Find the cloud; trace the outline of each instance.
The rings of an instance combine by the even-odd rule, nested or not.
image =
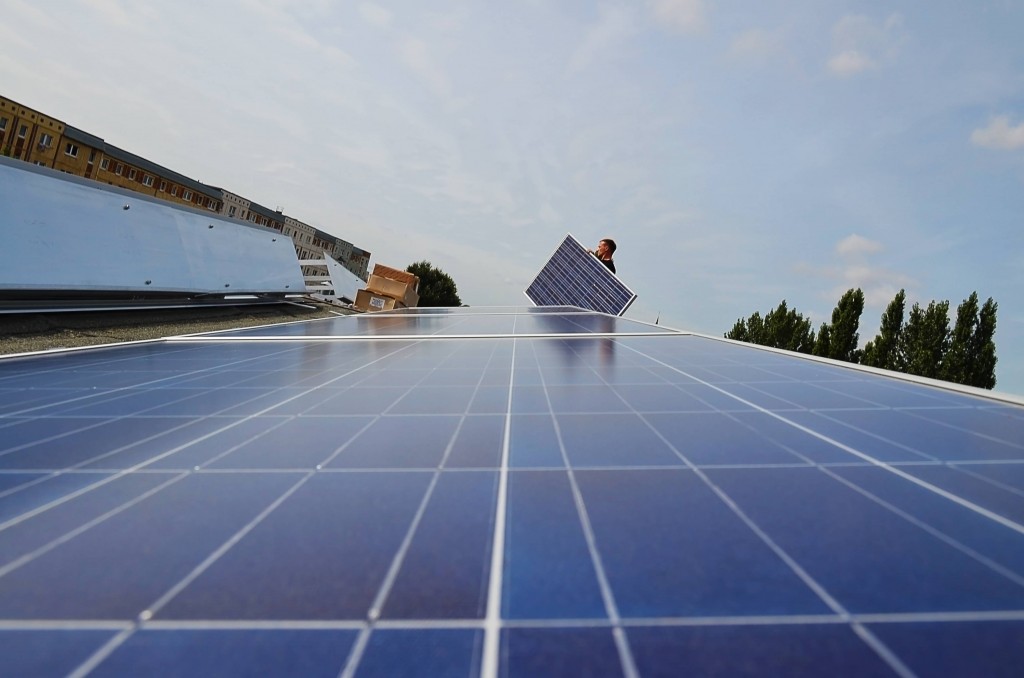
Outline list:
[[[692,33],[702,30],[705,24],[703,0],[651,0],[649,6],[657,22],[670,30],[681,33]]]
[[[977,146],[999,150],[1012,150],[1024,147],[1024,121],[1016,126],[1011,126],[1009,116],[998,116],[991,119],[987,127],[975,129],[971,134],[971,142]]]
[[[84,4],[88,6],[103,16],[107,23],[124,28],[132,25],[132,18],[122,5],[118,0],[84,0]]]
[[[902,17],[898,14],[891,14],[883,23],[864,16],[852,15],[844,16],[833,28],[833,46],[832,53],[827,63],[828,71],[839,77],[850,77],[869,70],[876,69],[896,58],[902,38]]]
[[[394,14],[389,10],[376,4],[368,2],[359,3],[358,9],[361,16],[368,24],[381,28],[388,28],[391,24]]]
[[[874,262],[872,258],[885,250],[883,244],[855,234],[851,234],[837,243],[834,250],[840,259],[832,264],[817,266],[804,263],[797,264],[794,269],[797,274],[828,281],[826,285],[820,286],[819,297],[822,301],[835,303],[848,289],[859,288],[865,293],[865,306],[870,309],[881,309],[891,301],[899,289],[911,289],[919,283],[911,276],[891,270]]]
[[[607,52],[617,44],[625,41],[637,32],[636,19],[633,11],[625,7],[611,7],[602,5],[599,9],[599,17],[597,22],[588,29],[582,42],[575,50],[570,58],[568,70],[570,74],[575,74],[585,69],[602,54]]]
[[[828,68],[830,72],[841,77],[850,76],[876,67],[877,63],[865,54],[855,50],[848,50],[835,55],[828,61]]]
[[[733,40],[728,53],[730,58],[736,61],[751,63],[762,63],[766,60],[785,55],[786,51],[784,39],[778,35],[762,29],[751,29],[740,34]]]
[[[452,89],[448,75],[433,57],[426,43],[418,38],[407,38],[400,45],[400,57],[404,64],[411,69],[418,78],[434,93],[445,98],[450,97]]]
[[[867,255],[877,253],[883,250],[882,244],[865,238],[856,234],[852,234],[838,243],[836,247],[836,252],[841,256],[846,257]]]

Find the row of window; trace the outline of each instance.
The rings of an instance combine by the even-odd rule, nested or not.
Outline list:
[[[140,181],[144,186],[152,188],[155,184],[155,177],[141,171],[141,180],[139,179],[140,171],[135,168],[127,167],[127,179],[131,181]],[[160,180],[157,190],[162,193],[166,192],[176,198],[179,193],[179,187],[173,184],[169,186],[167,180]],[[200,197],[197,204],[211,209],[216,209],[216,201],[209,197],[205,198]],[[113,173],[118,176],[124,176],[125,165],[117,161],[113,166]],[[181,198],[186,201],[192,201],[195,194],[190,189],[182,189]],[[103,171],[111,171],[111,161],[108,157],[101,160],[100,166]]]

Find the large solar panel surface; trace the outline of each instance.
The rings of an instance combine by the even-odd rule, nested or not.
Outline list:
[[[526,296],[538,307],[573,306],[618,316],[622,316],[636,298],[636,294],[584,247],[569,233],[560,244],[525,291]]]
[[[565,308],[413,310],[0,361],[0,675],[534,676],[539,675],[1018,675],[1024,659],[1024,406],[794,356]]]

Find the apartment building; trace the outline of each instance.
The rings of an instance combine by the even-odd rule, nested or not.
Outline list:
[[[204,184],[108,143],[102,139],[0,95],[0,154],[137,192],[196,209],[201,209],[274,229],[293,239],[299,259],[320,258],[325,250],[363,280],[367,279],[370,254],[334,236],[222,188]]]
[[[58,146],[65,129],[64,123],[0,96],[0,154],[51,168],[57,156]]]

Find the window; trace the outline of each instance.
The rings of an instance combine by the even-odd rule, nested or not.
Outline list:
[[[41,133],[39,140],[39,146],[42,148],[49,148],[51,145],[53,140],[52,136],[46,133]]]
[[[176,186],[172,186],[170,190],[171,195],[176,197],[178,193],[178,187]]]
[[[234,206],[229,206],[228,210],[228,214],[230,217],[234,217],[236,213],[236,207]]]
[[[89,164],[93,164],[94,160],[95,160],[96,152],[93,148],[92,150],[91,148],[89,156],[88,161]]]
[[[182,196],[182,198],[186,201],[190,201],[192,197],[192,192],[189,190],[185,190]]]
[[[145,186],[150,187],[154,186],[154,178],[148,175],[144,175],[142,182]]]
[[[28,127],[25,125],[21,125],[19,128],[18,134],[18,138],[24,139],[27,135]]]
[[[65,154],[71,157],[77,158],[79,150],[78,146],[74,143],[68,142],[65,149]]]
[[[167,187],[166,181],[161,180],[159,184],[158,190],[161,192],[165,192]]]
[[[117,163],[115,169],[115,174],[119,176],[122,175],[123,171],[123,166],[121,163]]]
[[[128,176],[129,180],[136,180],[137,174],[137,170],[134,168],[130,168],[129,171]]]
[[[109,170],[109,159],[107,158],[103,158],[100,163],[101,169],[105,171]]]
[[[7,126],[8,122],[8,119],[4,117],[0,117],[0,132],[2,132],[6,131]]]

